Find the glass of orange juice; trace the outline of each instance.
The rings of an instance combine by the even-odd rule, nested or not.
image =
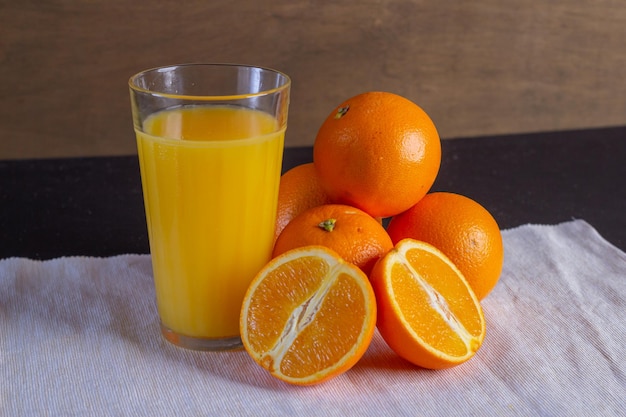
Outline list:
[[[288,76],[272,69],[232,64],[186,64],[146,70],[131,77],[129,81],[133,120],[136,136],[157,304],[163,336],[175,345],[196,350],[226,350],[240,347],[239,316],[243,297],[251,279],[269,261],[272,251],[278,191],[289,102],[290,80]]]

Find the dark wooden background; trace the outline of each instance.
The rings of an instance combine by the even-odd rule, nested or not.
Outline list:
[[[130,116],[127,81],[134,72],[160,65],[198,61],[246,63],[272,67],[288,73],[294,81],[287,139],[290,146],[311,145],[321,121],[341,100],[370,89],[399,93],[421,105],[432,117],[443,139],[522,132],[571,129],[626,124],[626,4],[621,0],[481,0],[471,1],[363,0],[303,1],[281,0],[183,1],[79,0],[0,0],[0,159],[132,154],[136,152]]]

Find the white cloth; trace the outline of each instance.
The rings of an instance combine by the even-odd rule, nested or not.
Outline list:
[[[578,220],[554,226],[529,225],[504,231],[505,265],[499,284],[483,302],[487,323],[487,337],[476,356],[464,364],[448,370],[432,371],[413,367],[393,353],[378,334],[360,362],[346,373],[323,384],[310,387],[295,387],[274,379],[250,359],[244,351],[207,353],[185,350],[170,345],[160,337],[149,255],[124,255],[106,258],[69,257],[40,262],[16,257],[0,261],[0,415],[5,416],[116,416],[285,415],[292,416],[409,415],[432,416],[603,416],[626,415],[626,254],[609,244],[586,222]]]

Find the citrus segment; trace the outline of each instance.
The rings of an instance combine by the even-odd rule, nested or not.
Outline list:
[[[318,246],[309,246],[289,251],[274,259],[262,269],[252,282],[246,294],[242,307],[240,323],[241,336],[245,349],[253,359],[275,377],[293,384],[305,385],[318,383],[347,371],[362,357],[370,343],[375,329],[376,311],[375,297],[367,276],[355,266],[344,261],[334,251]]]
[[[402,357],[419,366],[434,369],[446,368],[465,362],[473,356],[481,345],[485,335],[485,324],[483,312],[479,302],[461,273],[443,253],[431,245],[411,239],[405,239],[400,242],[376,264],[370,277],[378,301],[378,329],[389,346]]]

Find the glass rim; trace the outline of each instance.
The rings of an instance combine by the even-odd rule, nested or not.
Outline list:
[[[149,68],[141,71],[131,76],[128,81],[129,88],[137,93],[142,93],[165,98],[185,100],[209,101],[232,100],[245,99],[250,98],[264,96],[278,92],[290,88],[291,82],[291,78],[283,72],[272,68],[248,64],[226,63],[210,63],[194,62],[192,63],[174,64]],[[138,86],[135,82],[139,77],[152,72],[164,72],[182,67],[193,67],[213,67],[250,68],[259,69],[265,72],[277,74],[284,78],[285,82],[279,86],[261,91],[252,93],[247,93],[223,95],[206,95],[178,94],[152,90]]]

